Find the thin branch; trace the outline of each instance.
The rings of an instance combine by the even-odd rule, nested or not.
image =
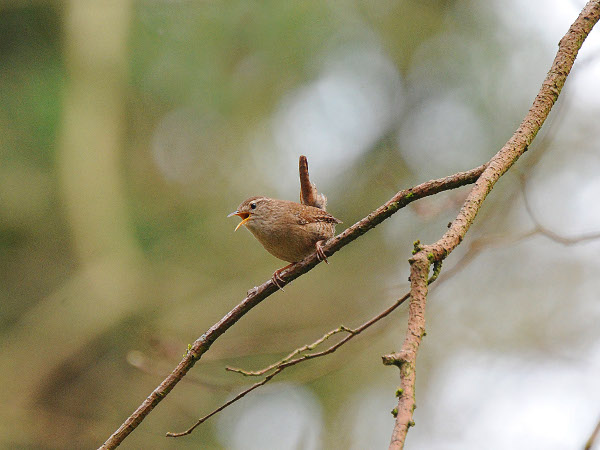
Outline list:
[[[308,351],[312,351],[319,345],[333,336],[340,333],[345,332],[352,334],[356,333],[355,331],[341,324],[341,326],[328,332],[320,338],[310,344],[305,345],[296,349],[282,359],[258,371],[247,371],[242,369],[230,367],[226,367],[227,372],[228,371],[239,373],[245,376],[260,376],[277,368],[290,360],[299,354]]]
[[[476,217],[485,199],[501,176],[508,170],[528,148],[541,128],[556,101],[573,65],[579,49],[594,25],[600,17],[600,0],[588,2],[565,36],[561,39],[556,57],[530,110],[517,130],[500,151],[493,157],[467,197],[460,211],[446,233],[434,244],[421,247],[411,259],[411,297],[408,328],[401,352],[384,356],[384,363],[397,365],[400,369],[401,385],[396,418],[389,449],[403,449],[408,429],[415,424],[412,419],[415,403],[414,393],[416,356],[418,348],[425,331],[425,318],[424,314],[427,294],[427,285],[426,280],[431,262],[442,261],[460,244]]]
[[[589,438],[584,447],[584,450],[591,450],[594,445],[595,441],[600,433],[600,421],[599,421],[596,426]]]
[[[210,328],[190,346],[186,355],[173,371],[163,381],[106,441],[100,448],[105,449],[116,448],[169,393],[219,337],[253,308],[265,299],[280,289],[270,280],[248,291],[247,297]],[[483,165],[476,168],[439,179],[426,182],[412,188],[400,191],[384,204],[364,218],[324,244],[323,251],[329,257],[376,226],[405,206],[419,199],[475,182],[487,166]],[[302,261],[292,265],[280,273],[280,277],[284,284],[287,284],[310,270],[320,262],[315,253]]]
[[[600,232],[589,233],[576,236],[564,236],[552,231],[540,222],[534,213],[527,194],[527,179],[522,175],[520,176],[521,186],[521,191],[523,198],[526,212],[534,224],[534,228],[528,231],[525,231],[518,235],[502,236],[485,236],[474,239],[469,242],[467,250],[456,263],[449,269],[444,271],[439,284],[454,276],[455,273],[470,263],[483,251],[492,247],[506,247],[536,236],[543,236],[558,244],[565,246],[572,246],[581,243],[600,239]]]
[[[176,433],[174,432],[167,432],[165,437],[180,437],[185,436],[191,434],[193,430],[210,418],[218,413],[227,407],[236,402],[252,391],[265,384],[269,381],[275,376],[283,370],[283,368],[279,368],[274,372],[267,376],[261,381],[256,383],[249,388],[241,392],[229,401],[225,403],[207,415],[198,420],[195,424],[188,429],[183,432]]]
[[[567,237],[556,233],[543,225],[536,216],[530,204],[526,188],[526,181],[524,177],[520,177],[522,185],[522,189],[524,204],[526,210],[531,219],[534,223],[535,227],[533,231],[543,235],[556,242],[566,246],[570,246],[578,244],[582,242],[599,239],[600,237],[600,233],[591,233],[573,237]]]
[[[344,326],[341,326],[334,330],[332,330],[311,344],[302,347],[294,351],[284,359],[261,370],[256,372],[246,371],[239,369],[227,368],[227,370],[233,371],[248,376],[262,375],[272,370],[275,370],[259,382],[256,383],[241,392],[233,398],[200,419],[191,427],[181,433],[167,432],[166,437],[181,437],[189,434],[198,426],[222,410],[239,400],[252,391],[265,384],[277,375],[287,368],[307,360],[321,357],[333,353],[340,347],[359,334],[388,315],[409,298],[409,294],[407,293],[388,308],[355,329],[350,329]],[[306,349],[313,349],[333,335],[344,331],[350,333],[337,343],[320,352],[309,354],[305,354],[292,360],[292,358]]]

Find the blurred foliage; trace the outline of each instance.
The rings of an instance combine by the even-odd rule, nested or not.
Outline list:
[[[257,194],[298,198],[297,151],[307,154],[314,183],[329,196],[329,211],[350,226],[404,187],[483,163],[506,141],[525,112],[551,62],[556,43],[578,11],[565,1],[550,21],[529,21],[527,2],[426,1],[282,2],[100,1],[89,5],[73,2],[5,2],[0,8],[0,328],[0,377],[7,389],[0,423],[0,448],[93,448],[105,440],[176,364],[188,345],[280,266],[245,230],[232,234],[236,221],[225,218],[244,198]],[[600,391],[590,381],[597,364],[597,243],[567,249],[545,239],[510,240],[531,228],[516,175],[508,174],[492,193],[469,237],[446,264],[451,267],[467,252],[470,239],[491,237],[484,251],[431,293],[427,336],[419,359],[417,427],[408,435],[410,448],[489,448],[514,448],[492,433],[488,424],[500,422],[523,448],[579,445],[596,417]],[[379,355],[400,347],[406,321],[401,311],[328,358],[291,369],[262,393],[252,393],[242,406],[227,410],[185,439],[165,440],[163,432],[183,430],[249,382],[223,370],[224,365],[258,368],[342,324],[356,327],[405,293],[411,242],[436,240],[455,215],[467,190],[463,189],[421,201],[374,230],[258,307],[221,338],[189,375],[125,442],[124,448],[237,448],[242,435],[245,448],[266,448],[266,432],[273,448],[382,448],[390,438],[397,372],[381,365]],[[531,152],[544,157],[524,157],[518,168],[529,180],[527,193],[546,225],[575,234],[600,228],[598,215],[582,199],[597,199],[598,183],[581,186],[597,172],[597,99],[570,79],[559,109]],[[573,426],[559,427],[538,412],[552,407],[527,394],[543,372],[549,391],[566,380],[580,389],[552,406],[575,416]],[[507,423],[510,409],[493,389],[501,384],[528,413]],[[581,202],[569,196],[574,189],[582,189]],[[559,428],[571,431],[560,436],[547,432]],[[599,73],[592,60],[587,73]],[[582,83],[595,78],[582,72]],[[455,411],[466,407],[463,420]]]

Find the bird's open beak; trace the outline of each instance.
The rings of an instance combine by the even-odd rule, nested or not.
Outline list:
[[[250,214],[246,212],[242,212],[236,211],[226,216],[229,217],[236,215],[243,219],[237,226],[234,231],[237,231],[238,228],[247,222],[250,218]]]

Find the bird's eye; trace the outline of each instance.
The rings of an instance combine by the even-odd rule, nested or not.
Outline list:
[[[250,205],[251,209],[256,209],[256,205],[257,206],[255,202],[252,202]]]

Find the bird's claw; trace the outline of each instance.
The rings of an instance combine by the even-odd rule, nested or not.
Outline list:
[[[328,263],[328,261],[326,256],[322,248],[322,244],[321,243],[325,241],[318,241],[316,244],[316,249],[317,259],[320,261],[324,261],[327,265]]]
[[[285,281],[280,277],[280,273],[286,268],[276,270],[273,274],[272,278],[272,282],[283,292],[284,292],[283,286],[281,285],[285,285]]]

